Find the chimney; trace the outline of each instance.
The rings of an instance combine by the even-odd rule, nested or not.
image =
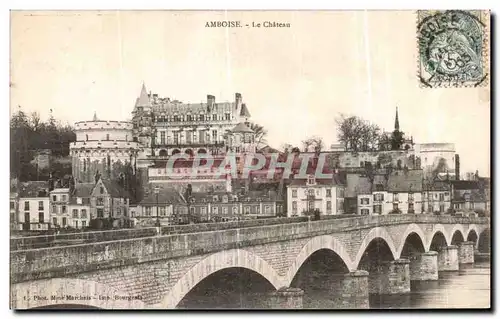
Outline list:
[[[215,104],[215,96],[211,95],[207,95],[207,103],[210,108]]]
[[[456,180],[460,180],[460,159],[459,154],[455,154],[455,178]]]
[[[235,100],[236,108],[240,106],[242,102],[242,95],[239,93],[235,93]]]

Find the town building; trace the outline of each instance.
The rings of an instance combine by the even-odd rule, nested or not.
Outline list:
[[[19,205],[17,221],[17,229],[27,231],[39,231],[48,230],[50,227],[50,216],[49,199],[48,184],[44,181],[31,181],[29,182],[19,183],[18,195],[19,197]]]
[[[90,213],[91,211],[90,200],[93,188],[95,187],[94,183],[77,183],[71,195],[69,206],[70,216],[70,220],[69,224],[76,229],[82,229],[86,228],[90,226]]]
[[[130,218],[129,211],[129,201],[130,197],[127,191],[117,181],[100,178],[93,189],[90,198],[90,212],[92,228],[103,228],[124,227],[128,227]]]
[[[51,223],[53,227],[58,228],[66,228],[71,227],[70,219],[71,217],[69,210],[70,196],[70,188],[55,188],[50,191],[50,213]]]
[[[466,181],[460,180],[458,181],[450,181],[451,187],[452,198],[451,203],[455,211],[468,212],[485,212],[489,208],[487,195],[483,183],[478,180]]]
[[[300,216],[308,212],[312,212],[318,209],[322,215],[336,215],[344,213],[344,200],[345,184],[340,181],[339,176],[335,175],[333,179],[318,179],[312,174],[305,179],[293,178],[287,188],[287,216]]]
[[[150,186],[145,193],[145,197],[137,206],[132,216],[134,220],[134,226],[155,226],[159,224],[162,226],[167,225],[189,223],[187,204],[186,201],[179,191],[173,187],[154,185],[150,185]]]
[[[449,212],[451,205],[451,183],[448,181],[434,180],[436,181],[429,181],[424,183],[423,197],[423,201],[424,205],[423,210],[428,213],[441,213],[441,214]]]
[[[263,218],[270,218],[280,216],[284,213],[284,203],[282,199],[278,197],[276,192],[271,190],[255,190],[244,192],[226,192],[192,193],[187,200],[189,212],[193,219],[197,222],[223,222],[243,220]]]
[[[9,200],[10,208],[10,229],[13,230],[17,230],[18,228],[18,213],[19,209],[18,184],[17,179],[13,181],[11,179],[10,192]]]
[[[395,171],[390,174],[387,181],[386,191],[380,193],[384,194],[384,201],[382,205],[382,214],[392,213],[409,214],[418,214],[422,212],[423,170],[410,170],[408,171]]]

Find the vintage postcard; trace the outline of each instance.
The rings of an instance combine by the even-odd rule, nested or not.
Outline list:
[[[490,12],[486,10],[411,11],[11,11],[10,108],[10,306],[11,310],[69,309],[362,309],[491,309],[491,292],[490,49]]]

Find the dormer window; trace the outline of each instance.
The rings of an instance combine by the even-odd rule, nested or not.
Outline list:
[[[314,175],[310,175],[307,180],[307,184],[310,185],[312,185],[316,183],[315,178],[315,176]]]

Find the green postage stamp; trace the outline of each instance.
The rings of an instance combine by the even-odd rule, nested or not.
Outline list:
[[[418,62],[418,76],[421,87],[474,87],[486,85],[489,77],[489,43],[490,11],[472,11],[450,10],[445,11],[419,10],[417,14]]]

